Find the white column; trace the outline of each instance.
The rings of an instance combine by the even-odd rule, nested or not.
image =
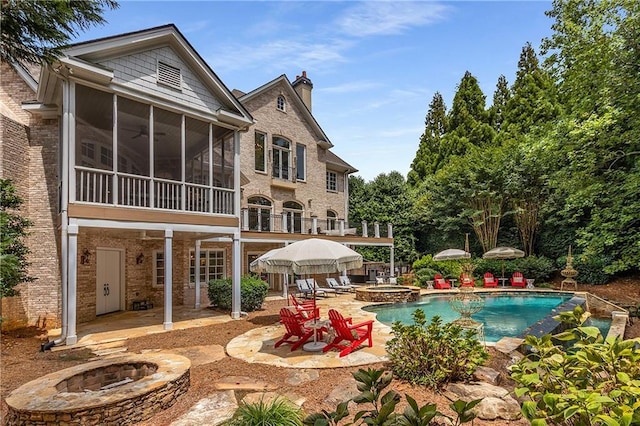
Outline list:
[[[201,241],[197,240],[195,244],[195,258],[194,262],[195,276],[195,309],[200,308],[201,304],[200,299],[200,257]]]
[[[345,221],[343,220],[339,220],[339,232],[340,236],[344,236],[345,234]]]
[[[244,209],[243,211],[242,209],[242,230],[244,231],[248,231],[249,229],[248,225],[249,223],[249,211],[248,209]]]
[[[312,230],[311,234],[318,234],[317,230],[318,228],[318,218],[314,216],[312,218]]]
[[[68,246],[68,262],[67,266],[68,270],[68,286],[67,295],[68,299],[67,304],[67,334],[65,344],[70,345],[77,343],[76,319],[77,311],[77,248],[78,226],[74,224],[70,224],[68,227],[68,235],[69,239]]]
[[[173,328],[172,317],[172,246],[173,230],[169,229],[165,229],[165,236],[164,265],[165,284],[164,289],[164,319],[163,326],[164,330],[170,330]]]
[[[234,319],[239,319],[241,314],[241,288],[240,284],[241,278],[241,261],[240,238],[240,233],[236,232],[233,237],[232,258],[232,308],[231,317]]]
[[[390,276],[395,276],[394,257],[394,248],[392,245],[390,248]]]
[[[379,223],[378,222],[374,222],[374,237],[376,238],[380,238],[379,225]]]
[[[388,227],[387,233],[387,237],[389,238],[393,238],[393,226],[390,222],[388,225],[387,223],[387,229]]]
[[[367,221],[362,221],[362,237],[368,237],[368,228]]]

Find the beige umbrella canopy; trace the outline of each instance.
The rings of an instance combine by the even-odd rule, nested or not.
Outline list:
[[[362,256],[353,250],[339,243],[329,240],[315,238],[303,239],[280,249],[278,249],[262,262],[265,272],[276,273],[315,274],[338,272],[362,267]]]
[[[447,249],[436,254],[433,258],[434,261],[452,260],[467,259],[471,257],[470,253],[466,251],[458,249]]]
[[[250,263],[249,268],[251,272],[261,273],[264,272],[268,272],[266,269],[265,261],[282,248],[273,249],[268,251],[260,256]]]
[[[502,265],[502,276],[504,279],[504,260],[507,259],[521,258],[525,255],[524,251],[515,248],[509,247],[497,247],[488,251],[483,254],[483,258],[488,259],[499,259],[503,260]]]

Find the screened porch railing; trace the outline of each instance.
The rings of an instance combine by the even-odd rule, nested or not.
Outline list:
[[[205,185],[161,179],[123,173],[115,173],[111,171],[91,169],[82,167],[76,167],[76,200],[80,202],[133,207],[230,215],[234,214],[234,191],[230,189],[210,187]]]

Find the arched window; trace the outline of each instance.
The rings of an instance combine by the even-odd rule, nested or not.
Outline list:
[[[272,142],[272,177],[288,181],[291,177],[291,143],[285,139],[281,137],[274,136]]]
[[[286,112],[286,102],[284,97],[280,95],[280,96],[277,97],[277,109],[284,112],[285,110]]]
[[[292,233],[302,233],[302,221],[303,207],[300,203],[293,201],[288,201],[283,203],[283,214],[286,218],[287,228],[287,232]]]
[[[250,231],[271,231],[272,217],[272,205],[271,201],[263,197],[258,196],[248,197],[248,219],[249,221],[248,226]]]
[[[327,219],[326,228],[328,230],[335,230],[337,225],[337,216],[336,212],[329,210],[327,210],[326,215]]]

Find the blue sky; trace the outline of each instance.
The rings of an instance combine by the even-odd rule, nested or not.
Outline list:
[[[312,1],[134,1],[120,0],[120,8],[105,15],[108,24],[83,32],[76,42],[174,23],[229,88],[248,92],[285,73],[291,81],[305,69],[313,84],[313,114],[334,145],[333,152],[358,169],[359,175],[369,182],[381,173],[397,171],[406,176],[416,152],[429,104],[436,90],[442,94],[449,109],[460,77],[468,70],[477,78],[489,104],[499,75],[504,74],[511,85],[515,77],[519,55],[527,40],[538,50],[541,40],[551,34],[551,20],[543,13],[552,7],[550,1],[457,1],[449,2],[427,1]]]

